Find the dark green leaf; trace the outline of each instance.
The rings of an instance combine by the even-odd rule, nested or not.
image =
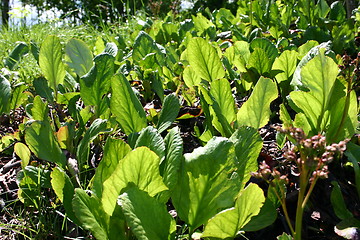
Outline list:
[[[170,94],[165,97],[163,104],[162,111],[161,109],[160,115],[157,126],[158,132],[161,133],[171,126],[171,125],[175,120],[179,112],[180,108],[180,103],[178,97],[173,94]]]
[[[141,131],[147,124],[146,115],[144,110],[139,100],[134,93],[127,79],[121,74],[118,74],[113,77],[111,81],[112,95],[110,105],[111,111],[115,116],[125,134],[128,135],[132,133]]]
[[[120,195],[119,199],[119,203],[121,206],[125,216],[128,225],[136,237],[141,240],[171,239],[170,236],[176,229],[176,224],[174,220],[168,212],[167,213],[166,205],[159,202],[154,198],[150,196],[147,192],[140,190],[135,186],[128,188],[124,194]]]

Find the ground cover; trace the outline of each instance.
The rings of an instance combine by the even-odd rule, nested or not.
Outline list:
[[[236,13],[226,9],[200,12],[196,15],[179,15],[171,12],[163,19],[140,15],[99,30],[89,26],[57,27],[51,24],[22,29],[3,31],[1,37],[2,72],[0,76],[0,135],[1,235],[8,239],[38,239],[77,238],[94,239],[354,239],[358,239],[360,194],[359,81],[359,35],[360,9],[355,9],[350,17],[341,2],[334,3],[303,1],[290,5],[280,0],[271,5],[261,1],[240,2]]]

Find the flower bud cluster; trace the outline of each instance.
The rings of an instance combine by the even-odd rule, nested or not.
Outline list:
[[[256,178],[260,178],[265,180],[265,181],[269,182],[274,179],[276,179],[283,183],[288,184],[289,180],[288,181],[287,175],[283,175],[275,168],[271,169],[271,167],[264,161],[260,163],[258,172],[252,172],[251,175]]]
[[[337,143],[327,144],[325,136],[318,134],[307,139],[302,129],[296,128],[288,128],[286,129],[278,129],[279,131],[284,133],[294,140],[294,145],[289,149],[285,152],[283,156],[290,162],[295,162],[300,172],[305,168],[311,171],[314,178],[315,177],[326,178],[328,173],[328,168],[327,164],[333,161],[337,155],[342,155],[346,148],[347,140]]]

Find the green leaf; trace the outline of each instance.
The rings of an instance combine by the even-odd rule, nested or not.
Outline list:
[[[42,71],[46,78],[49,82],[49,86],[53,89],[57,96],[57,88],[58,84],[62,84],[64,80],[66,72],[64,63],[62,61],[62,46],[60,40],[57,36],[48,36],[44,41],[41,46],[39,57],[39,64]]]
[[[79,225],[79,222],[75,215],[74,210],[73,212],[72,200],[75,192],[74,187],[69,177],[64,171],[59,168],[53,168],[51,174],[50,173],[51,179],[51,184],[52,188],[59,199],[63,204],[64,207],[66,211],[67,216],[74,222]]]
[[[340,1],[336,1],[331,4],[330,9],[329,17],[332,21],[333,20],[340,22],[344,21],[346,18],[346,11],[344,7],[342,2]]]
[[[153,152],[145,147],[139,147],[127,154],[120,162],[115,169],[112,174],[103,184],[103,192],[101,201],[103,205],[105,212],[112,215],[116,205],[116,201],[118,197],[123,191],[127,187],[128,183],[134,183],[141,190],[147,191],[151,197],[167,189],[163,182],[159,172],[159,168],[160,158]]]
[[[108,138],[105,145],[103,152],[104,155],[97,168],[95,174],[93,184],[93,191],[98,198],[102,198],[103,187],[103,183],[109,178],[116,168],[122,158],[123,159],[131,150],[130,146],[121,139]]]
[[[211,95],[217,103],[219,107],[221,113],[225,118],[230,126],[236,118],[234,97],[232,95],[230,84],[228,80],[226,79],[218,79],[220,80],[215,80],[211,83],[210,88],[210,93]]]
[[[78,162],[80,167],[83,167],[84,164],[87,164],[87,161],[89,156],[90,148],[90,144],[100,133],[105,131],[107,126],[107,120],[97,119],[91,124],[91,125],[87,131],[86,132],[83,138],[80,142],[77,148],[77,152],[76,153]]]
[[[218,54],[214,47],[210,43],[205,40],[201,38],[192,38],[188,44],[187,49],[188,58],[190,65],[196,74],[203,79],[212,82],[213,80],[223,78],[225,75],[225,71],[223,67]]]
[[[277,218],[278,214],[277,210],[274,206],[272,202],[267,198],[264,203],[264,204],[261,208],[259,214],[251,218],[250,222],[249,222],[244,226],[242,230],[246,232],[247,231],[258,231],[274,223]]]
[[[165,63],[165,59],[164,55],[161,51],[156,43],[146,32],[142,31],[140,31],[134,42],[133,50],[132,53],[132,57],[134,61],[144,65],[145,68],[154,68],[153,64],[160,64],[162,67]],[[146,60],[149,56],[153,56],[149,62],[150,57],[147,61]]]
[[[135,132],[139,132],[139,131],[147,126],[146,114],[139,100],[134,93],[127,79],[121,74],[118,74],[113,77],[111,81],[112,95],[110,105],[111,111],[115,116],[125,134],[128,135]]]
[[[251,176],[251,172],[256,172],[258,169],[258,164],[257,160],[262,148],[263,144],[262,138],[256,129],[251,127],[241,127],[235,131],[232,135],[229,140],[234,144],[235,148],[235,152],[237,159],[237,171],[238,175],[241,180],[243,187],[247,183]]]
[[[173,94],[170,94],[166,96],[164,100],[162,109],[160,113],[159,119],[157,125],[158,132],[161,133],[171,126],[171,125],[175,120],[179,112],[180,108],[180,104],[179,100],[177,96]]]
[[[201,98],[201,104],[204,111],[206,118],[210,113],[210,117],[208,119],[210,127],[211,129],[213,125],[215,129],[220,132],[222,136],[229,137],[234,132],[230,124],[223,114],[223,111],[227,112],[228,109],[222,104],[225,102],[220,93],[218,93],[220,85],[216,83],[213,91],[215,95],[223,106],[220,106],[218,101],[211,94],[211,88],[209,92],[205,87],[201,86],[199,87],[203,96],[204,102]],[[229,94],[229,88],[227,91],[227,96],[231,95],[231,91]],[[226,102],[230,98],[226,98]],[[229,84],[228,82],[224,84]]]
[[[276,79],[279,83],[283,81],[287,81],[291,77],[294,72],[296,68],[297,61],[297,57],[298,55],[296,51],[292,50],[293,51],[286,50],[277,58],[276,58],[273,64],[272,69],[274,70],[278,70],[282,71],[282,72],[276,75]]]
[[[53,91],[48,85],[47,80],[42,77],[38,78],[37,78],[33,81],[33,85],[35,88],[36,93],[47,100],[48,102],[52,103],[54,102]]]
[[[248,42],[242,41],[237,41],[231,47],[227,48],[224,55],[227,57],[230,62],[231,63],[241,72],[247,72],[246,65],[251,55],[250,50],[250,45]]]
[[[183,73],[183,78],[185,83],[187,87],[193,89],[194,87],[199,85],[201,81],[201,79],[198,75],[193,69],[191,66],[186,66]]]
[[[18,85],[14,86],[11,96],[10,105],[10,109],[15,109],[21,105],[25,103],[28,98],[28,95],[25,93],[24,92],[28,87],[27,85],[23,84],[16,84]],[[1,86],[1,82],[0,84]],[[1,93],[1,89],[0,91]],[[1,109],[0,111],[1,113]]]
[[[151,53],[155,53],[158,49],[157,49],[155,41],[145,32],[144,31],[140,31],[134,42],[134,44],[133,48],[132,55],[133,60],[139,62],[143,60],[147,55]]]
[[[150,196],[147,192],[143,191],[138,188],[134,186],[127,189],[119,198],[119,203],[121,206],[126,219],[128,225],[136,237],[140,240],[144,240],[171,239],[170,235],[176,230],[176,224],[174,220],[168,212],[167,213],[166,205],[159,202],[154,198]]]
[[[235,203],[235,207],[223,211],[218,214],[209,221],[206,226],[202,237],[212,237],[224,239],[227,238],[235,238],[238,234],[241,229],[250,221],[252,217],[256,216],[259,212],[264,203],[265,199],[263,192],[256,184],[251,183],[242,191],[241,191]]]
[[[80,93],[85,105],[91,105],[100,108],[100,105],[103,100],[103,95],[109,92],[110,88],[110,80],[114,73],[114,56],[107,54],[101,54],[94,58],[95,64],[87,74],[83,76],[80,80]],[[98,111],[100,109],[95,109]],[[98,116],[101,114],[99,112]]]
[[[91,231],[95,238],[99,240],[104,240],[108,239],[108,233],[107,229],[109,225],[109,215],[106,214],[102,208],[99,199],[93,196],[89,196],[84,190],[77,188],[75,190],[75,195],[72,202],[72,206],[76,216],[81,223],[82,227],[86,229]]]
[[[20,142],[17,142],[14,146],[14,152],[19,156],[21,160],[21,164],[22,168],[25,168],[29,163],[31,154],[29,148],[24,144]]]
[[[55,138],[54,133],[50,125],[49,121],[36,121],[26,128],[25,133],[25,141],[27,145],[28,145],[30,149],[38,158],[55,163],[64,168],[66,160],[65,156],[60,148],[58,143]]]
[[[81,77],[90,71],[90,70],[93,66],[93,57],[91,52],[88,46],[81,40],[75,39],[71,39],[67,44],[65,50],[70,60],[70,61],[66,63],[70,66],[79,77]]]
[[[295,71],[293,75],[293,79],[291,80],[291,84],[295,89],[296,90],[301,89],[303,90],[307,88],[302,86],[304,85],[303,84],[301,80],[301,76],[302,68],[311,60],[319,54],[321,49],[324,49],[322,50],[323,52],[326,48],[327,54],[330,49],[330,42],[325,42],[318,45],[316,41],[308,41],[307,43],[299,47],[298,52],[299,50],[299,55],[304,54],[307,49],[312,46],[315,46],[308,50],[306,54],[301,60],[297,66]]]
[[[342,220],[348,219],[353,217],[352,213],[347,209],[344,199],[342,195],[341,189],[338,183],[339,182],[333,181],[330,183],[333,185],[333,189],[332,189],[330,198],[331,202],[331,204],[337,217],[341,219]]]
[[[164,160],[165,154],[165,144],[163,139],[156,129],[151,126],[149,126],[140,131],[140,132],[135,144],[135,148],[143,146],[147,147],[152,151],[156,153],[160,158],[160,163]]]
[[[294,91],[290,93],[291,100],[297,105],[305,115],[311,127],[314,134],[324,131],[329,120],[329,113],[328,111],[334,84],[338,73],[338,66],[333,60],[324,54],[324,49],[322,49],[319,54],[309,61],[301,70],[301,84],[308,90],[307,92],[299,91]]]
[[[269,39],[265,38],[255,38],[255,39],[251,41],[250,45],[251,49],[255,50],[257,48],[264,50],[264,52],[266,53],[267,59],[268,57],[271,61],[272,62],[278,55],[278,51],[276,47]]]
[[[272,62],[271,61],[264,50],[260,48],[255,48],[255,49],[251,54],[247,65],[246,66],[248,69],[253,68],[261,75],[270,71]]]
[[[240,109],[237,114],[237,122],[238,126],[250,126],[257,129],[266,125],[269,119],[271,112],[270,107],[270,103],[278,97],[278,92],[276,84],[270,79],[261,77],[256,84],[252,93],[248,100],[244,103]]]
[[[351,162],[352,162],[355,175],[355,185],[358,193],[359,199],[360,197],[360,168],[358,163],[360,162],[360,146],[357,145],[353,143],[349,142],[348,144],[347,142],[347,149],[345,153],[345,154]]]
[[[353,90],[347,93],[347,82],[341,82],[338,78],[334,84],[331,97],[330,95],[329,105],[328,103],[329,119],[326,128],[327,131],[325,135],[328,143],[337,142],[347,138],[351,138],[354,134],[358,123],[358,107],[356,94]]]
[[[278,239],[276,240],[292,240],[293,239],[292,236],[285,233],[284,233],[276,238]]]
[[[183,160],[183,141],[180,135],[180,131],[178,127],[174,127],[176,128],[171,129],[167,135],[164,140],[166,147],[166,156],[164,161],[161,166],[162,171],[160,172],[163,177],[164,184],[168,187],[170,192],[166,193],[171,195],[172,191],[174,190],[178,181],[181,164]],[[163,198],[167,201],[169,196],[165,195]],[[162,194],[165,192],[161,193]]]
[[[0,74],[0,114],[4,113],[8,113],[9,109],[9,102],[11,95],[11,87],[10,83],[5,77]]]
[[[17,42],[17,44],[14,49],[13,49],[9,55],[4,61],[4,65],[10,70],[14,70],[14,69],[16,65],[20,60],[20,58],[29,52],[29,46],[24,42]]]
[[[34,99],[32,108],[31,109],[31,113],[32,117],[34,120],[43,121],[49,121],[48,117],[49,109],[46,102],[43,102],[40,96],[36,96]]]
[[[180,218],[188,224],[190,228],[191,233],[198,227],[207,222],[210,218],[223,209],[232,206],[236,195],[240,189],[240,185],[237,178],[233,176],[235,168],[234,153],[233,144],[225,138],[219,137],[210,140],[205,147],[199,147],[192,152],[184,155],[185,161],[182,165],[181,174],[177,185],[172,196],[172,200]]]

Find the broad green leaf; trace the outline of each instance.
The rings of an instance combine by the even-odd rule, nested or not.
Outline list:
[[[108,230],[110,217],[104,211],[101,206],[100,200],[93,196],[89,196],[83,189],[76,188],[74,197],[72,202],[72,206],[76,216],[81,223],[81,226],[88,230],[90,230],[96,239],[100,240],[104,240],[109,239],[108,234]]]
[[[14,69],[16,65],[20,60],[20,58],[29,52],[29,46],[24,42],[17,42],[17,44],[14,49],[13,49],[9,55],[4,61],[4,65],[10,70],[14,70]]]
[[[103,100],[103,95],[109,92],[110,88],[110,80],[114,73],[114,57],[108,54],[101,54],[94,58],[95,64],[87,74],[83,76],[80,80],[80,93],[85,105],[91,105],[100,108],[100,105]],[[100,109],[95,109],[98,111]]]
[[[198,31],[198,35],[200,35],[208,29],[215,26],[211,21],[202,15],[202,13],[197,13],[197,15],[192,17],[193,19],[194,25],[197,31]]]
[[[115,116],[125,134],[128,135],[135,132],[139,132],[139,131],[147,126],[146,114],[139,100],[134,93],[127,79],[121,74],[118,74],[113,77],[111,81],[112,95],[110,105],[111,111]]]
[[[166,195],[160,197],[164,198],[166,202],[170,196],[168,196],[175,188],[178,182],[180,167],[183,160],[183,141],[180,135],[180,131],[177,126],[169,131],[164,140],[166,147],[166,157],[161,166],[161,170],[160,174],[162,175],[164,184],[169,188],[170,193],[165,194],[164,192],[160,193]]]
[[[348,219],[353,217],[352,213],[347,209],[344,199],[342,195],[341,189],[338,183],[339,182],[333,181],[330,183],[333,185],[333,189],[332,189],[330,198],[331,202],[331,204],[337,217],[341,219],[342,220]]]
[[[238,126],[250,126],[257,129],[266,125],[269,119],[271,113],[270,108],[270,103],[278,97],[278,92],[276,84],[270,79],[261,77],[256,84],[252,93],[248,100],[244,103],[240,109],[237,114],[237,122]]]
[[[53,90],[49,87],[47,82],[45,78],[41,77],[40,78],[36,78],[33,82],[33,85],[35,88],[36,93],[47,100],[48,102],[53,103],[54,101]]]
[[[70,66],[79,77],[81,77],[88,73],[93,66],[93,57],[91,52],[88,46],[81,40],[75,39],[71,39],[67,44],[65,50],[70,60],[70,61],[66,63]]]
[[[243,227],[242,231],[257,231],[269,226],[274,223],[277,218],[278,214],[277,210],[274,206],[272,202],[267,198],[264,203],[264,204],[261,208],[259,214],[251,218],[250,222],[249,222]]]
[[[333,20],[340,22],[344,21],[346,18],[346,11],[344,7],[342,2],[340,1],[336,1],[331,4],[330,9],[329,17],[332,21]]]
[[[196,149],[191,153],[185,154],[185,161],[182,165],[181,174],[177,185],[172,196],[172,200],[180,218],[188,224],[191,232],[206,222],[213,216],[221,210],[233,205],[235,197],[240,189],[240,185],[237,178],[233,176],[235,168],[234,153],[233,144],[225,138],[219,137],[210,140],[205,147],[200,147]]]
[[[330,95],[329,105],[328,103],[329,119],[326,128],[327,131],[325,135],[328,143],[337,142],[347,138],[351,138],[355,132],[356,128],[358,124],[358,109],[357,98],[354,90],[347,92],[347,84],[349,83],[344,82],[342,83],[337,79],[334,84],[331,97]]]
[[[255,48],[255,49],[251,54],[248,62],[246,66],[248,69],[253,68],[261,75],[270,71],[272,62],[264,50],[260,48]]]
[[[191,66],[186,66],[183,73],[183,79],[187,87],[193,89],[195,85],[196,86],[199,85],[201,81],[201,79],[198,75],[193,69]]]
[[[140,132],[135,144],[135,148],[143,146],[147,147],[152,151],[156,153],[160,158],[160,163],[164,160],[165,154],[165,144],[163,139],[160,134],[156,129],[151,126],[149,126],[140,131]]]
[[[165,58],[159,47],[156,43],[146,32],[142,31],[141,30],[135,40],[132,52],[132,57],[135,62],[139,62],[139,64],[145,64],[145,67],[152,68],[151,63],[156,64],[154,63],[159,63],[162,67],[165,63]],[[152,59],[146,63],[143,61],[148,57],[150,56],[153,55],[153,59]]]
[[[10,105],[10,109],[15,109],[26,102],[28,95],[24,92],[28,87],[27,85],[23,84],[17,84],[13,89],[11,95]],[[2,91],[1,89],[0,92]],[[0,84],[1,86],[1,82]],[[1,96],[1,92],[0,94]],[[1,109],[0,111],[1,113]]]
[[[301,84],[308,90],[307,92],[299,91],[294,91],[290,93],[291,100],[297,105],[305,115],[311,127],[314,134],[324,131],[329,120],[329,102],[330,102],[333,89],[338,72],[337,64],[330,58],[324,55],[324,49],[304,66],[301,71]]]
[[[251,41],[250,45],[251,49],[255,50],[257,48],[264,50],[264,53],[265,51],[267,57],[271,60],[271,63],[278,55],[278,51],[276,47],[271,41],[266,38],[255,38],[255,39]]]
[[[226,79],[218,79],[220,80],[215,80],[211,83],[210,88],[210,93],[214,99],[218,104],[222,115],[226,118],[227,121],[230,125],[236,119],[234,98],[232,95],[230,84],[228,80]]]
[[[165,204],[159,202],[154,198],[150,196],[147,192],[143,191],[138,188],[134,186],[127,189],[126,192],[119,196],[119,201],[118,201],[122,209],[126,219],[128,225],[136,237],[140,240],[144,240],[171,239],[170,235],[176,230],[176,224],[174,220],[167,210]]]
[[[33,183],[37,185],[37,187],[42,188],[51,188],[50,177],[50,175],[51,171],[49,170],[44,169],[41,167],[37,167],[29,165],[30,166],[26,166],[24,170],[19,172],[19,174],[18,179],[22,180],[25,176],[30,178],[32,182]]]
[[[0,114],[5,113],[7,113],[9,110],[9,103],[11,95],[11,87],[10,83],[5,77],[0,74]]]
[[[310,46],[315,45],[314,47],[311,48],[301,60],[297,66],[290,84],[297,90],[300,89],[305,91],[306,87],[304,87],[302,82],[301,79],[302,78],[301,73],[304,66],[311,60],[319,54],[321,48],[322,50],[321,51],[328,51],[326,52],[327,54],[330,49],[330,42],[326,42],[319,44],[321,45],[317,45],[316,46],[317,42],[314,42],[310,41],[300,47],[304,47],[304,51],[305,50]],[[301,54],[301,52],[298,53]]]
[[[93,184],[93,191],[98,198],[102,198],[103,187],[103,183],[109,178],[116,168],[122,158],[123,159],[131,150],[130,146],[120,139],[108,138],[105,145],[103,152],[104,155],[97,168],[95,174]]]
[[[237,171],[238,175],[241,180],[243,186],[247,183],[251,176],[251,172],[256,172],[258,169],[258,164],[257,160],[262,148],[263,144],[262,138],[256,129],[251,127],[241,127],[235,131],[232,135],[229,140],[234,144],[235,148],[235,152],[237,160]]]
[[[107,44],[106,42],[105,48],[103,53],[109,54],[110,55],[114,57],[114,58],[116,57],[118,52],[118,48],[116,44],[113,42],[108,42]]]
[[[278,57],[275,60],[272,67],[273,70],[281,70],[282,72],[276,75],[276,79],[279,83],[283,81],[287,81],[291,77],[294,72],[296,68],[297,60],[297,52],[293,50],[292,51],[286,50]]]
[[[138,36],[136,38],[134,44],[132,53],[132,57],[134,61],[139,62],[143,60],[147,55],[151,53],[155,53],[157,49],[155,41],[145,32],[144,31],[140,31]]]
[[[285,105],[284,104],[280,104],[280,109],[279,113],[280,115],[280,119],[282,122],[283,126],[287,128],[293,125],[292,120],[287,110]]]
[[[287,189],[286,184],[278,179],[274,179],[268,189],[268,192],[267,197],[273,204],[276,208],[280,206],[281,204],[281,200],[278,198],[280,197],[283,199],[287,198],[286,197]]]
[[[89,156],[90,148],[90,144],[100,133],[105,131],[107,126],[107,120],[97,119],[91,124],[91,125],[87,131],[86,132],[83,138],[80,142],[77,148],[77,152],[76,153],[78,162],[80,167],[83,167],[84,164],[87,164],[87,161]]]
[[[213,80],[223,78],[225,75],[225,71],[223,67],[218,54],[214,47],[210,43],[205,40],[201,38],[194,38],[190,40],[190,41],[187,47],[187,52],[189,63],[193,70],[198,76],[207,81],[212,82]]]
[[[319,45],[319,43],[318,42],[314,40],[309,40],[311,41],[308,41],[300,46],[299,47],[297,50],[298,54],[298,59],[300,60],[308,54],[311,49]]]
[[[319,15],[320,18],[325,18],[329,12],[330,10],[330,8],[326,1],[327,0],[322,0],[318,1],[318,2],[316,6],[315,12]]]
[[[20,142],[17,142],[14,146],[14,152],[19,156],[21,160],[21,164],[22,168],[25,168],[29,163],[31,154],[29,148],[24,144]]]
[[[43,121],[48,121],[48,116],[49,110],[46,102],[44,103],[39,95],[34,98],[32,109],[31,107],[31,113],[32,117],[34,120]]]
[[[25,141],[27,145],[28,145],[30,149],[38,158],[55,163],[64,168],[66,160],[65,156],[59,146],[55,138],[54,133],[50,125],[49,121],[36,121],[26,128],[25,133]]]
[[[127,154],[120,162],[115,169],[112,174],[103,184],[103,192],[101,201],[106,213],[112,215],[116,205],[117,198],[123,191],[127,187],[128,183],[133,183],[141,190],[147,191],[151,197],[167,189],[163,182],[159,172],[159,168],[160,158],[153,152],[145,147],[139,147]]]
[[[41,46],[39,57],[39,64],[42,71],[45,77],[49,82],[49,86],[53,89],[56,96],[58,84],[62,84],[64,80],[66,72],[64,63],[62,61],[62,46],[60,40],[57,36],[48,36],[44,41]]]
[[[227,57],[230,62],[231,63],[241,72],[246,72],[246,65],[249,59],[251,54],[250,51],[250,45],[248,42],[242,41],[237,41],[231,47],[227,48],[224,55]]]
[[[263,192],[256,184],[250,183],[240,194],[236,200],[234,208],[227,209],[221,212],[214,217],[207,223],[202,237],[212,237],[224,239],[227,238],[235,238],[238,234],[241,229],[250,221],[252,217],[256,216],[259,212],[264,203],[265,199]]]
[[[51,175],[51,184],[52,188],[59,199],[62,203],[66,211],[67,216],[73,221],[77,224],[79,224],[79,222],[75,215],[74,210],[73,212],[72,200],[75,192],[74,187],[69,177],[64,171],[59,168],[53,168],[50,177]]]
[[[222,90],[218,88],[221,86],[216,83],[213,91],[215,95],[218,99],[211,95],[211,88],[209,92],[205,87],[201,86],[200,87],[201,92],[206,102],[201,101],[201,104],[205,113],[206,117],[208,110],[209,112],[211,116],[209,120],[216,130],[220,132],[222,136],[230,137],[233,132],[233,130],[229,122],[224,115],[228,112],[232,113],[224,106],[224,102],[229,102],[234,100],[233,99],[225,98],[225,101],[223,97],[218,92]],[[231,90],[229,94],[229,90],[228,88],[226,96],[231,95]],[[228,85],[229,83],[224,82]],[[222,106],[219,105],[222,104]]]
[[[161,133],[171,126],[171,125],[175,120],[179,112],[180,108],[180,104],[179,100],[177,96],[173,94],[170,94],[166,96],[164,100],[162,109],[160,113],[159,119],[157,125],[158,132]]]
[[[360,198],[360,168],[358,162],[360,162],[360,146],[355,144],[351,142],[350,142],[348,143],[347,144],[347,149],[345,153],[345,154],[351,162],[352,162],[355,176],[355,183],[359,198]]]
[[[291,235],[284,233],[276,238],[278,239],[276,240],[292,240],[293,238]]]

